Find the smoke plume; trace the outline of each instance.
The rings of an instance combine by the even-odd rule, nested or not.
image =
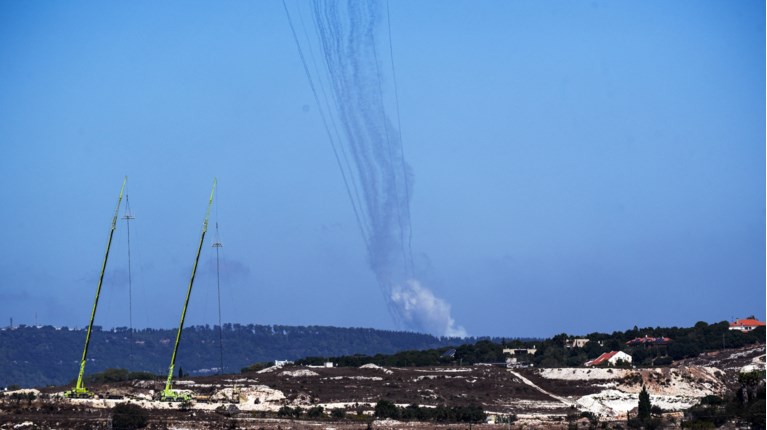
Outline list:
[[[412,192],[413,174],[405,159],[400,131],[396,79],[389,32],[388,5],[373,1],[314,0],[309,11],[301,9],[307,3],[299,3],[294,12],[284,3],[294,37],[335,157],[362,236],[366,245],[369,263],[386,298],[389,311],[398,324],[407,328],[439,335],[464,336],[465,332],[452,318],[450,305],[416,280],[410,243],[411,238],[410,197]],[[396,125],[390,113],[395,113]]]

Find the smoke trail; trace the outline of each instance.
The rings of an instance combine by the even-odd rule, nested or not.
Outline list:
[[[405,161],[400,133],[387,115],[387,86],[397,84],[385,81],[382,54],[391,53],[391,48],[382,50],[380,32],[387,9],[375,1],[361,1],[314,0],[311,12],[314,36],[310,36],[299,11],[304,40],[299,42],[289,10],[285,7],[300,54],[327,131],[367,248],[369,263],[382,290],[390,312],[397,323],[411,329],[449,336],[465,336],[465,331],[453,321],[449,304],[436,296],[416,279],[409,244],[411,230],[409,201],[413,180],[412,171]],[[304,56],[302,45],[309,54]]]

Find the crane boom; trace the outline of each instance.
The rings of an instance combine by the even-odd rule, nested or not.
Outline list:
[[[80,368],[76,385],[72,390],[65,392],[65,396],[71,398],[85,398],[92,397],[93,393],[88,390],[83,384],[83,379],[85,368],[88,349],[97,307],[103,280],[112,240],[113,234],[115,230],[120,206],[128,176],[126,176],[122,185],[112,222],[105,254],[101,269],[95,298],[89,324],[86,335],[85,344],[80,364]]]
[[[204,220],[199,244],[195,260],[193,267],[189,284],[177,334],[164,391],[160,395],[160,399],[164,401],[186,401],[191,400],[191,396],[187,394],[178,393],[171,388],[173,374],[177,352],[182,332],[189,301],[201,252],[208,226],[208,222],[217,182],[214,177],[213,187],[210,196]]]

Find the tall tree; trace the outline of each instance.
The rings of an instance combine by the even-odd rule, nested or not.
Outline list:
[[[640,421],[645,422],[649,420],[651,416],[651,408],[652,408],[649,394],[646,390],[645,386],[643,384],[642,389],[639,395],[638,412],[638,417]]]

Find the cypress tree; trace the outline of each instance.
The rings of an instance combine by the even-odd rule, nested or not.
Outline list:
[[[645,386],[643,384],[642,389],[639,395],[638,412],[638,419],[643,422],[645,422],[650,419],[651,415],[651,408],[652,408],[649,394],[646,390]]]

